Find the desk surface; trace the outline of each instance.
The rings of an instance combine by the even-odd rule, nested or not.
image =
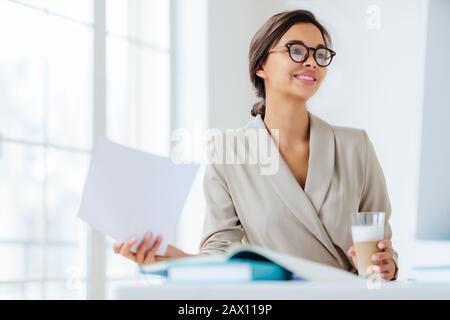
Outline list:
[[[266,299],[272,300],[333,299],[363,299],[450,299],[450,284],[408,284],[400,282],[383,282],[377,287],[371,287],[362,279],[361,282],[351,284],[326,282],[320,283],[298,281],[286,282],[257,282],[246,284],[214,284],[192,285],[164,283],[159,284],[145,283],[128,283],[116,284],[112,289],[112,299],[147,299],[176,300],[200,300],[204,299],[213,300],[262,300]]]

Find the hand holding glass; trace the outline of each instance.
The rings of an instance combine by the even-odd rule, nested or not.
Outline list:
[[[356,255],[356,262],[359,275],[366,277],[373,273],[377,270],[376,265],[372,259],[372,256],[379,251],[378,246],[378,242],[384,239],[385,212],[359,212],[352,214],[352,234]]]

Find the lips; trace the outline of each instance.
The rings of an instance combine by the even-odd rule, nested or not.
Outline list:
[[[315,73],[311,72],[302,72],[300,73],[294,74],[294,78],[295,78],[301,82],[303,84],[310,85],[314,85],[317,80]]]
[[[295,77],[298,79],[303,80],[317,81],[316,80],[316,79],[312,77],[308,76],[300,75]]]

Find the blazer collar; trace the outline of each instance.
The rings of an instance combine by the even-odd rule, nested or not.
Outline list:
[[[321,221],[319,215],[320,210],[330,187],[334,170],[335,162],[335,146],[333,129],[329,124],[319,118],[308,112],[310,123],[310,153],[309,157],[307,178],[304,191],[300,186],[286,163],[279,152],[277,145],[267,129],[263,120],[260,115],[256,116],[245,128],[266,129],[258,132],[265,139],[258,139],[258,144],[264,141],[269,141],[271,150],[276,150],[279,164],[279,169],[276,174],[266,175],[267,179],[270,183],[278,195],[290,210],[307,228],[328,250],[336,259],[341,266],[343,262]],[[254,157],[257,155],[259,145],[257,146],[249,144],[249,148]]]

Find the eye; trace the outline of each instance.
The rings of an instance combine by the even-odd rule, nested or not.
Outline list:
[[[317,53],[316,56],[318,59],[325,59],[326,55],[323,53]]]
[[[297,61],[299,61],[303,60],[306,54],[307,50],[303,45],[299,44],[294,44],[290,46],[290,53],[293,59]]]
[[[300,48],[296,46],[293,46],[291,50],[292,53],[295,54],[299,55],[303,54],[303,50]]]
[[[315,56],[317,60],[320,60],[325,62],[329,60],[331,57],[332,56],[330,51],[324,48],[322,49],[318,49],[316,52]]]

